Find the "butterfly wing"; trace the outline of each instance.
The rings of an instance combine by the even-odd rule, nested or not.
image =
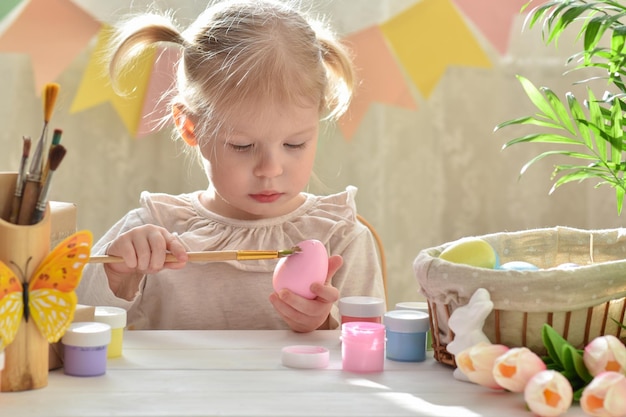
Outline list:
[[[34,273],[29,284],[29,313],[46,339],[51,343],[57,342],[63,335],[72,321],[77,302],[77,298],[74,291],[80,282],[83,268],[89,260],[92,241],[92,236],[90,232],[85,230],[73,234],[60,243],[44,260]]]
[[[13,341],[18,330],[23,314],[23,288],[20,280],[14,272],[5,264],[0,261],[0,351],[7,345]]]

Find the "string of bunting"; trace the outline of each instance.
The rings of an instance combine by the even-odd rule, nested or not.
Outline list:
[[[385,21],[346,35],[344,40],[353,50],[361,84],[349,113],[341,120],[340,128],[347,141],[351,139],[372,103],[376,102],[411,110],[417,109],[417,103],[404,74],[409,78],[423,99],[428,99],[449,66],[460,66],[490,68],[492,64],[475,31],[500,54],[506,54],[512,23],[527,0],[418,0],[411,6]],[[104,64],[100,58],[111,28],[108,24],[97,19],[85,8],[79,6],[81,0],[3,0],[0,4],[0,53],[23,53],[30,54],[34,69],[35,86],[40,92],[46,81],[56,79],[82,51],[97,38],[70,111],[76,113],[107,102],[111,103],[132,137],[140,138],[154,131],[165,110],[159,100],[172,83],[174,75],[173,67],[178,55],[168,49],[151,51],[139,59],[135,72],[121,83],[122,87],[128,86],[134,94],[120,99],[102,77]]]

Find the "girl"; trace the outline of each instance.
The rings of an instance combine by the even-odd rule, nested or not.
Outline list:
[[[368,229],[356,221],[355,187],[348,187],[345,192],[328,196],[317,196],[304,192],[313,170],[320,118],[336,119],[348,107],[353,85],[353,69],[346,49],[321,25],[283,3],[261,0],[219,2],[203,12],[187,30],[180,32],[168,17],[152,14],[136,17],[120,27],[110,63],[110,71],[113,81],[137,53],[160,42],[182,48],[171,115],[180,137],[196,151],[209,180],[208,189],[180,195],[141,193],[141,207],[129,212],[95,244],[92,252],[123,257],[124,263],[87,265],[77,292],[82,304],[120,306],[127,309],[129,329],[290,329],[301,332],[338,327],[337,299],[347,295],[385,296],[375,243]],[[272,274],[277,260],[187,263],[186,251],[289,248],[308,238],[322,241],[331,255],[326,284],[313,284],[310,289],[317,297],[311,300],[282,289],[278,294],[272,290]],[[167,252],[175,256],[178,262],[164,262]]]

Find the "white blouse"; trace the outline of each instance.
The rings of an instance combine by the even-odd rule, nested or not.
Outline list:
[[[357,188],[350,186],[344,192],[327,196],[320,196],[304,193],[306,201],[293,212],[279,217],[257,220],[238,220],[217,215],[201,205],[199,198],[201,191],[176,196],[172,195],[143,192],[140,199],[141,207],[130,211],[109,230],[93,247],[92,254],[104,254],[108,244],[123,232],[143,224],[156,224],[176,233],[189,251],[240,250],[273,250],[288,249],[307,239],[317,239],[324,244],[330,255],[342,255],[344,262],[333,278],[332,285],[339,289],[340,297],[360,295],[384,298],[384,288],[376,244],[369,230],[357,220],[355,198]],[[268,298],[273,291],[272,278],[277,260],[196,263],[189,262],[184,269],[176,270],[165,269],[143,277],[136,297],[131,301],[116,297],[111,290],[102,264],[88,264],[85,268],[77,292],[80,304],[124,307],[128,312],[128,329],[288,329],[287,325],[275,311]],[[340,320],[336,304],[331,311],[331,328],[337,327]]]

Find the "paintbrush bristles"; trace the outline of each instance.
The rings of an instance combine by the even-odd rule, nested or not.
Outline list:
[[[63,159],[66,153],[66,148],[62,145],[58,145],[50,149],[49,155],[50,167],[50,171],[55,171],[58,167]]]
[[[60,89],[60,85],[56,83],[48,83],[44,89],[44,120],[47,124],[51,118],[52,114],[58,95]]]

